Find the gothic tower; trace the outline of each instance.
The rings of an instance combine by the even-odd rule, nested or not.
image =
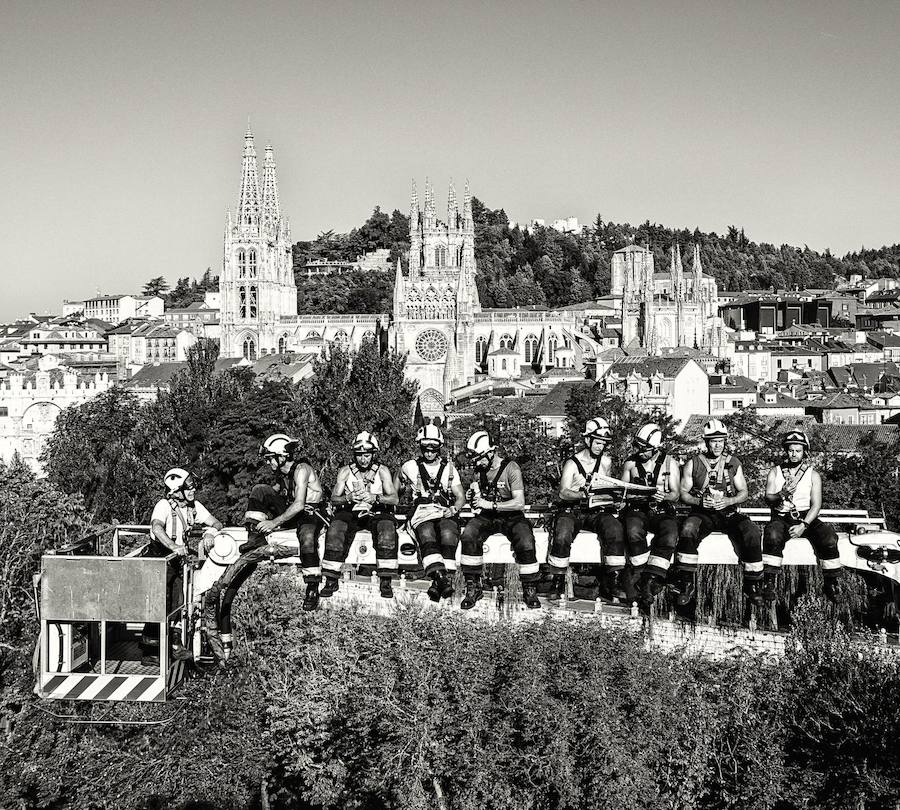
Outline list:
[[[274,152],[270,144],[265,149],[262,190],[259,183],[258,166],[253,134],[248,124],[243,151],[240,194],[236,215],[227,212],[224,239],[223,266],[219,282],[221,297],[221,357],[244,357],[254,361],[259,355],[287,350],[287,331],[281,331],[281,318],[297,314],[297,295],[292,266],[290,227],[280,208]]]
[[[426,416],[441,413],[451,390],[473,379],[475,371],[475,348],[474,323],[480,304],[475,283],[474,227],[471,198],[467,182],[461,214],[452,180],[448,189],[447,222],[438,220],[433,186],[426,178],[424,189],[424,210],[419,207],[416,183],[412,184],[410,206],[410,240],[409,277],[404,277],[398,262],[393,301],[393,344],[398,352],[408,352],[407,374],[420,383],[420,406]]]

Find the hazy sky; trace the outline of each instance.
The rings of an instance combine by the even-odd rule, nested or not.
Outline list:
[[[151,276],[196,276],[221,266],[223,212],[237,203],[243,134],[250,115],[260,155],[267,140],[275,146],[282,203],[297,239],[359,225],[375,205],[407,211],[410,178],[432,177],[441,211],[450,175],[492,207],[505,207],[511,219],[576,217],[665,223],[721,231],[734,222],[754,239],[837,251],[900,242],[900,2],[723,3],[375,2],[188,3],[0,2],[0,239],[5,248],[0,285],[0,318],[59,309],[62,298],[135,291]]]

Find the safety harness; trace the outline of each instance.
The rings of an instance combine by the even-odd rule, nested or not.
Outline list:
[[[496,475],[493,480],[488,479],[487,470],[479,469],[479,488],[481,493],[481,497],[489,501],[497,501],[497,484],[511,461],[510,459],[502,459]]]
[[[416,496],[413,501],[414,506],[431,503],[449,507],[450,501],[449,494],[453,481],[454,471],[451,466],[448,475],[448,480],[446,489],[441,482],[448,463],[446,459],[442,459],[439,467],[434,477],[429,474],[422,459],[418,459],[416,463],[418,471],[418,479],[416,489]]]

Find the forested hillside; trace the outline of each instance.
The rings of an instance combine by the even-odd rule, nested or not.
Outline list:
[[[676,229],[648,222],[638,225],[604,221],[600,215],[579,234],[563,234],[542,226],[526,230],[510,226],[504,209],[491,209],[473,197],[473,214],[476,225],[476,257],[479,271],[477,281],[483,307],[540,305],[556,307],[586,300],[609,293],[611,253],[630,243],[646,245],[654,251],[658,271],[668,269],[670,245],[681,244],[686,269],[690,269],[690,245],[699,242],[704,270],[717,278],[721,290],[776,288],[832,288],[836,280],[857,273],[867,277],[900,277],[900,244],[848,254],[842,258],[801,247],[752,241],[738,226],[729,226],[725,235],[688,228]],[[315,240],[295,243],[293,250],[295,270],[316,258],[352,260],[366,251],[388,247],[394,261],[408,250],[409,219],[397,209],[389,216],[377,207],[366,223],[347,234],[321,233]],[[298,295],[301,312],[383,312],[390,308],[391,274],[373,279],[372,274],[353,274],[337,277],[308,279],[298,273]]]

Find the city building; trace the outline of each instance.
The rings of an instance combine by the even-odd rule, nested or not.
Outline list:
[[[607,371],[601,381],[607,393],[622,396],[631,403],[648,409],[659,408],[684,425],[691,414],[706,412],[709,408],[710,396],[709,379],[705,371],[695,360],[686,357],[674,358],[646,357],[635,358],[627,357],[612,365]]]
[[[191,333],[196,337],[219,338],[220,334],[219,310],[208,306],[203,302],[195,302],[184,308],[170,308],[165,310],[163,317],[166,323],[180,330],[185,330]]]
[[[97,319],[115,325],[128,318],[141,317],[162,317],[164,309],[164,299],[158,296],[116,295],[100,295],[81,301],[64,301],[63,306],[63,315],[73,315],[79,313],[86,319]]]
[[[8,462],[16,452],[37,472],[41,472],[39,457],[44,444],[53,430],[57,416],[67,407],[80,404],[109,388],[115,382],[108,375],[79,373],[59,363],[56,357],[42,357],[37,369],[12,372],[0,380],[0,457]]]
[[[831,325],[831,303],[824,299],[811,299],[783,294],[768,294],[758,295],[748,293],[741,297],[719,306],[719,312],[726,325],[734,329],[748,329],[763,335],[771,335],[795,324],[816,324],[827,327]]]

